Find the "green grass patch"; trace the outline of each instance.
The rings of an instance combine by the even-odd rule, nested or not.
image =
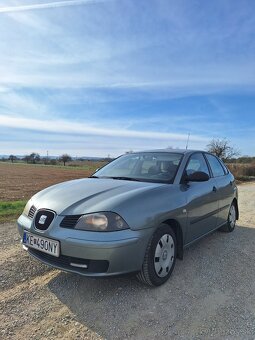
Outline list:
[[[21,200],[20,201],[0,202],[0,223],[7,222],[11,222],[16,220],[22,212],[25,206],[27,201]]]
[[[66,163],[66,167],[62,164],[58,163],[54,165],[50,164],[45,164],[39,163],[35,164],[22,162],[15,162],[13,163],[5,161],[6,162],[0,161],[0,164],[7,165],[20,166],[31,167],[39,167],[56,169],[71,170],[81,170],[93,172],[97,171],[95,170],[99,168],[100,168],[106,164],[108,163],[106,162],[101,161],[97,162],[84,162],[76,163],[74,162]]]

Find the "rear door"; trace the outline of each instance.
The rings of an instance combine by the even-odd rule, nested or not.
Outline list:
[[[219,202],[219,208],[217,224],[219,226],[225,223],[228,217],[230,205],[232,202],[234,196],[234,192],[235,188],[232,176],[230,175],[228,171],[215,156],[206,153],[205,155],[211,169],[212,174],[215,179]]]
[[[197,152],[191,155],[186,166],[185,173],[190,174],[196,171],[202,171],[208,174],[210,178],[208,181],[202,182],[189,182],[185,187],[187,203],[187,208],[188,224],[187,233],[185,239],[185,244],[189,243],[211,231],[216,228],[217,224],[217,216],[219,203],[218,202],[218,197],[216,187],[216,182],[214,178],[212,178],[206,161],[202,153],[201,152]]]

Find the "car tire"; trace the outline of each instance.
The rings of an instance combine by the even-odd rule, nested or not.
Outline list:
[[[147,247],[145,254],[144,260],[141,271],[137,275],[138,280],[143,283],[150,286],[159,286],[166,282],[169,278],[174,268],[176,259],[177,249],[177,243],[175,234],[173,230],[169,225],[165,224],[161,224],[159,228],[155,232],[152,236]]]
[[[225,232],[231,232],[235,229],[237,217],[237,208],[235,202],[232,202],[232,203],[229,210],[228,219],[226,224],[222,226],[219,230]]]

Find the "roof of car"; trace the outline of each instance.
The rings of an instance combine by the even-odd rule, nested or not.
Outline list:
[[[160,149],[148,150],[138,151],[141,152],[158,152],[173,153],[177,153],[186,154],[196,152],[206,152],[202,150],[180,149],[176,149],[168,148],[166,149]],[[133,153],[137,153],[139,152],[135,152]]]

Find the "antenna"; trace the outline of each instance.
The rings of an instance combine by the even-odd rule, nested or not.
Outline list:
[[[188,133],[187,141],[186,146],[186,151],[188,148],[189,141],[190,135],[190,133]]]

